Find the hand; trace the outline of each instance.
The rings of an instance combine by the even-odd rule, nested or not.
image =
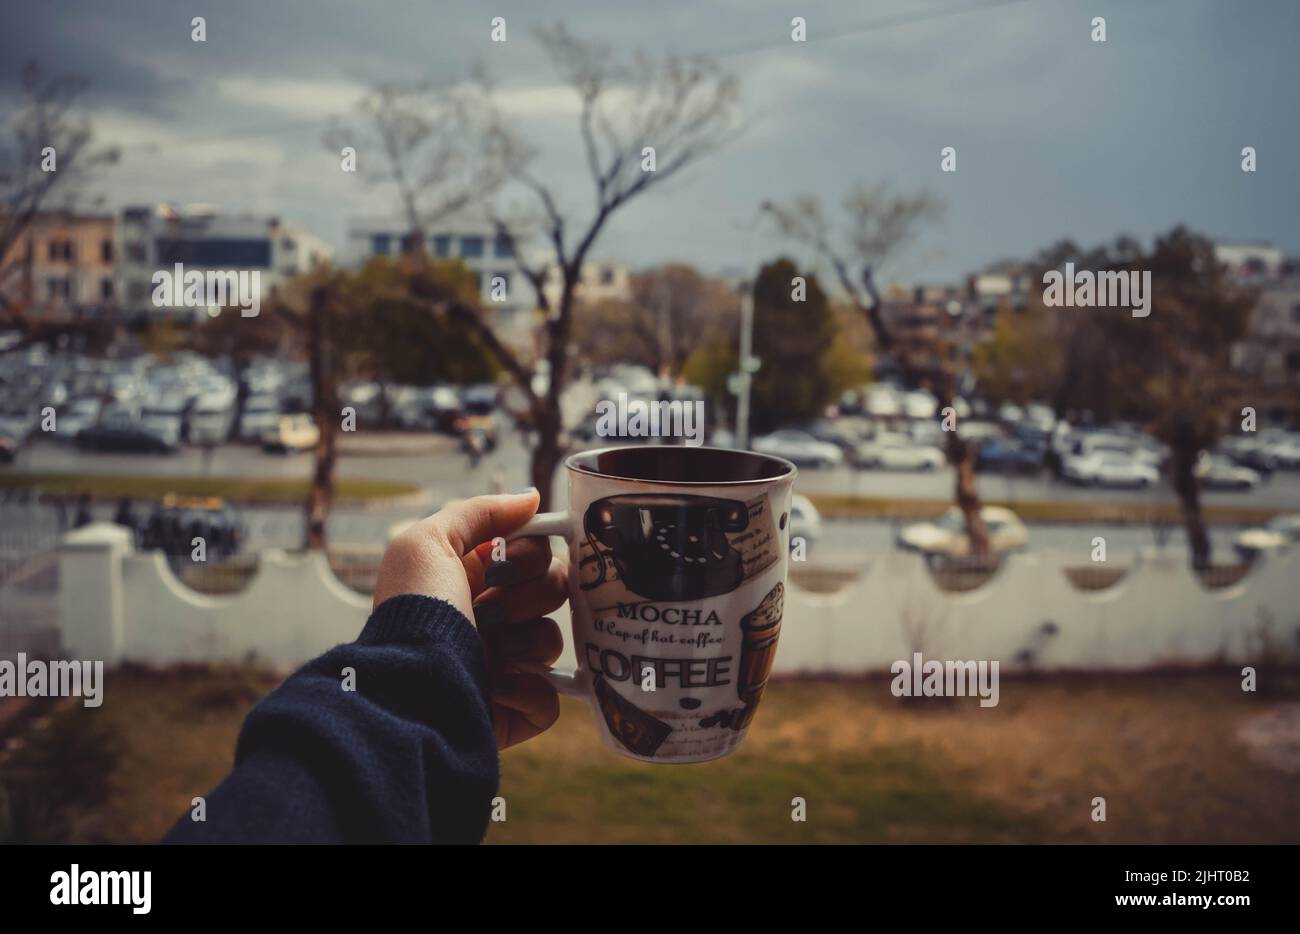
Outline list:
[[[535,515],[540,498],[536,488],[520,494],[480,496],[455,503],[405,529],[389,544],[381,563],[374,595],[375,608],[390,597],[406,594],[423,594],[445,600],[478,625],[485,647],[492,686],[489,698],[499,749],[517,744],[543,732],[558,718],[558,696],[546,677],[518,669],[553,664],[564,647],[559,627],[544,615],[561,607],[567,597],[567,565],[553,556],[547,538],[524,538],[507,543],[505,561],[492,561],[492,539],[509,535]]]

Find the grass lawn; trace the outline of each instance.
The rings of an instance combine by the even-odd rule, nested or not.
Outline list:
[[[1083,500],[1003,501],[990,497],[983,505],[1008,507],[1026,522],[1097,523],[1126,525],[1158,522],[1182,525],[1181,507],[1177,503],[1103,502]],[[825,518],[928,519],[939,517],[953,505],[950,499],[811,494],[809,498]],[[1276,515],[1291,510],[1266,507],[1206,505],[1201,508],[1207,524],[1246,525],[1262,524]]]
[[[161,500],[167,493],[188,496],[219,497],[231,502],[243,504],[300,504],[306,499],[310,484],[307,479],[226,477],[40,473],[0,471],[0,488],[27,488],[43,494],[79,495],[86,492],[98,499],[115,499],[126,497],[137,500]],[[336,502],[340,505],[353,505],[375,500],[413,495],[421,492],[418,485],[400,482],[349,478],[338,478],[335,486]]]
[[[973,700],[914,707],[893,699],[884,676],[852,681],[783,680],[771,686],[744,746],[729,758],[696,766],[651,766],[603,750],[584,704],[563,698],[561,720],[548,734],[503,753],[502,795],[506,798],[506,821],[490,825],[487,842],[1300,842],[1300,795],[1296,795],[1300,754],[1268,765],[1254,737],[1279,718],[1300,727],[1296,697],[1241,693],[1238,676],[1229,671],[1157,675],[1003,679],[1000,706],[981,710]],[[109,674],[104,707],[94,710],[64,704],[39,727],[28,726],[0,759],[0,840],[153,841],[228,769],[239,724],[250,704],[276,682],[273,676],[247,667],[126,669]],[[807,822],[791,821],[791,798],[806,799]],[[1090,820],[1095,796],[1106,798],[1107,822]]]
[[[565,698],[560,722],[546,734],[502,755],[502,792],[507,820],[489,826],[487,843],[630,842],[664,843],[1055,842],[1065,843],[1300,842],[1299,779],[1242,739],[1281,714],[1300,727],[1300,703],[1285,698],[1242,694],[1237,675],[1210,673],[1005,680],[997,708],[982,710],[972,701],[903,706],[888,693],[888,679],[782,681],[771,686],[744,746],[725,760],[690,766],[647,766],[603,751],[584,705]],[[21,731],[0,756],[0,841],[151,842],[225,774],[244,713],[277,679],[249,666],[122,669],[109,675],[105,706],[92,710],[67,702]],[[795,796],[806,799],[807,822],[789,820]],[[1106,823],[1090,820],[1095,796],[1106,798]]]

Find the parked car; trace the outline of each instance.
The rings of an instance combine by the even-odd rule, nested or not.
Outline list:
[[[141,427],[159,437],[170,447],[178,448],[187,437],[187,403],[185,398],[178,393],[153,397],[144,405],[141,416]]]
[[[896,542],[898,549],[917,552],[929,556],[958,558],[970,555],[970,542],[965,530],[965,517],[959,508],[953,506],[935,521],[911,524],[900,530]],[[984,506],[979,513],[987,528],[991,553],[996,556],[1025,549],[1028,544],[1028,531],[1017,515],[1006,507]]]
[[[809,420],[789,426],[791,430],[802,431],[819,441],[835,445],[846,455],[850,455],[860,439],[844,424],[823,418]]]
[[[4,433],[0,433],[0,463],[10,464],[14,462],[20,443],[18,440]]]
[[[979,445],[976,456],[976,470],[1005,473],[1036,474],[1043,468],[1043,450],[1025,445],[1006,438],[995,437],[984,439]]]
[[[927,471],[939,469],[945,461],[943,452],[935,446],[917,444],[905,435],[893,433],[879,433],[873,438],[858,445],[854,452],[855,462],[859,467],[898,470],[914,470]]]
[[[267,451],[288,453],[309,450],[316,446],[321,433],[310,415],[299,413],[280,415],[276,425],[262,436],[262,446]]]
[[[74,440],[79,432],[94,425],[97,421],[103,408],[101,400],[95,397],[84,397],[74,400],[58,418],[56,436],[70,441]]]
[[[271,431],[277,426],[280,415],[280,406],[276,397],[271,395],[252,395],[247,398],[238,424],[238,434],[241,438],[251,440],[260,440],[267,432]]]
[[[1252,560],[1264,554],[1273,553],[1287,548],[1300,541],[1300,512],[1276,516],[1268,521],[1263,527],[1245,531],[1238,535],[1234,541],[1234,548],[1244,560]]]
[[[789,518],[790,541],[793,548],[795,538],[802,538],[805,543],[805,555],[822,535],[822,520],[820,514],[810,499],[802,494],[792,494]]]
[[[219,561],[237,554],[244,540],[244,528],[239,512],[231,505],[218,498],[180,497],[169,493],[136,530],[143,550],[161,550],[170,557],[190,559],[194,549],[193,539],[198,536],[204,540],[206,561]]]
[[[149,453],[176,453],[179,445],[132,421],[110,420],[83,430],[77,434],[75,441],[78,447],[87,450],[111,452]]]
[[[753,439],[752,448],[756,452],[785,458],[802,467],[831,467],[840,466],[845,459],[838,445],[822,442],[805,432],[792,429],[784,429]]]
[[[1155,486],[1159,478],[1157,468],[1130,455],[1108,450],[1101,450],[1091,454],[1067,457],[1062,464],[1062,476],[1066,479],[1085,486],[1143,488]]]
[[[1241,466],[1249,468],[1264,475],[1269,475],[1278,468],[1277,461],[1265,451],[1263,443],[1258,437],[1244,435],[1223,438],[1216,446],[1213,453]]]
[[[1279,432],[1266,434],[1262,439],[1262,452],[1268,457],[1280,468],[1289,470],[1300,468],[1300,433],[1287,433]]]
[[[1225,457],[1217,457],[1203,453],[1196,466],[1195,471],[1201,485],[1207,489],[1238,490],[1253,490],[1261,484],[1262,478],[1258,472],[1247,467],[1239,466]]]

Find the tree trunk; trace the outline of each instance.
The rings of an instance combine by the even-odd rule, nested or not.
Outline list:
[[[975,445],[960,437],[956,430],[945,431],[945,454],[948,462],[954,469],[954,501],[963,514],[966,535],[969,542],[969,557],[976,559],[986,559],[991,551],[987,526],[981,515],[981,505],[976,482],[975,462],[977,450]],[[949,374],[943,374],[938,387],[936,407],[941,421],[946,408],[952,407],[955,394],[953,380]]]
[[[949,463],[954,467],[955,473],[954,499],[964,518],[965,530],[970,544],[969,553],[970,558],[982,559],[989,556],[990,544],[987,526],[981,515],[981,504],[976,485],[975,458],[976,450],[974,445],[958,436],[957,431],[947,432],[945,451]]]
[[[564,454],[559,441],[561,422],[558,411],[547,411],[535,417],[535,427],[538,440],[531,457],[530,470],[531,483],[540,491],[539,512],[550,510],[553,499],[553,484],[555,473]]]
[[[334,375],[331,370],[324,331],[328,299],[324,287],[313,290],[307,321],[309,362],[312,393],[312,413],[319,431],[319,437],[315,446],[312,483],[305,507],[306,530],[305,547],[310,550],[324,550],[326,546],[326,528],[334,497],[334,474],[337,457],[336,436],[338,414],[334,388]]]
[[[1198,446],[1189,441],[1176,442],[1171,451],[1171,461],[1173,486],[1179,498],[1185,530],[1191,555],[1193,569],[1199,571],[1209,567],[1211,559],[1211,545],[1202,514],[1199,493],[1199,486],[1195,473],[1195,467],[1199,451]]]
[[[315,448],[313,478],[306,509],[306,536],[305,547],[310,550],[325,550],[327,545],[326,530],[334,499],[334,473],[337,455],[335,423],[326,413],[318,413],[316,418],[320,431],[320,436]]]

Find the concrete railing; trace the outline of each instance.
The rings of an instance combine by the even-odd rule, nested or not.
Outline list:
[[[881,670],[919,650],[928,658],[999,660],[1004,669],[1123,669],[1254,660],[1277,645],[1294,653],[1300,633],[1300,555],[1290,554],[1258,562],[1238,585],[1206,591],[1180,553],[1142,552],[1118,584],[1101,591],[1076,590],[1065,574],[1076,558],[1044,553],[1011,556],[993,578],[972,592],[943,592],[919,556],[893,552],[869,558],[861,576],[833,594],[817,594],[789,586],[776,668],[777,672],[846,673]],[[61,602],[64,648],[76,657],[157,663],[254,658],[288,669],[336,644],[354,639],[368,615],[371,599],[340,584],[322,553],[293,556],[265,550],[251,582],[240,592],[223,596],[200,595],[177,580],[161,553],[135,553],[127,529],[99,522],[67,534],[61,549]],[[567,630],[567,609],[551,615]],[[559,664],[574,662],[569,646]]]

